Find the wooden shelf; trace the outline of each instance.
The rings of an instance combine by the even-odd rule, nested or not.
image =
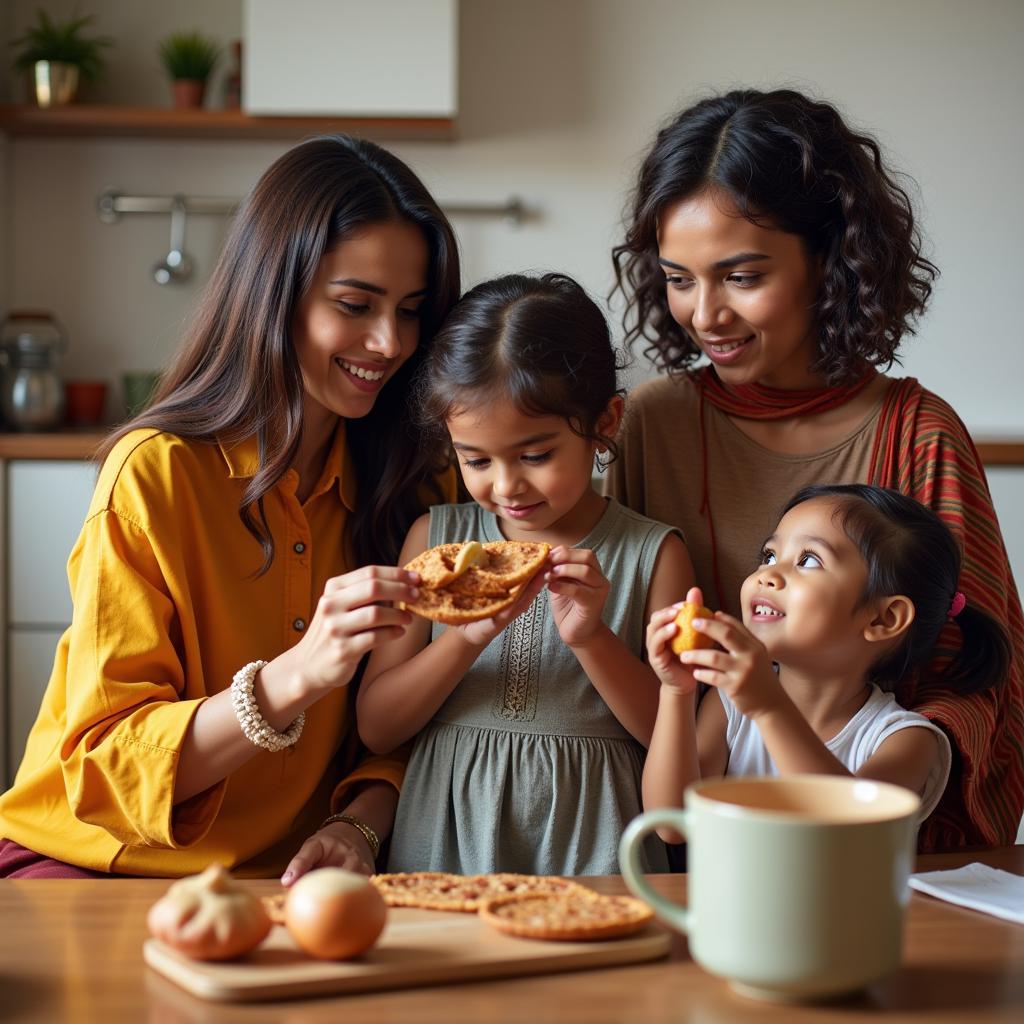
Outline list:
[[[65,460],[90,460],[112,428],[92,427],[80,429],[66,428],[52,432],[30,432],[18,433],[0,432],[0,459]]]
[[[0,105],[0,131],[15,137],[114,137],[234,140],[295,140],[311,135],[332,132],[343,132],[370,139],[423,141],[452,141],[455,137],[455,122],[453,118],[333,117],[253,117],[239,110],[183,110],[171,108],[142,108],[122,106],[89,106],[73,105],[46,108],[24,105]]]
[[[0,459],[90,459],[110,431],[115,428],[111,425],[107,427],[75,428],[66,427],[53,432],[31,432],[17,433],[0,430]],[[974,439],[983,463],[987,466],[1024,466],[1024,439]]]
[[[1024,466],[1024,439],[987,439],[975,436],[974,442],[983,463],[987,466]]]

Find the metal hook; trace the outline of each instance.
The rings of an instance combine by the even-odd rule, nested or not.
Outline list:
[[[164,259],[154,267],[153,275],[157,283],[163,285],[182,282],[191,277],[194,264],[184,251],[184,246],[187,209],[184,197],[176,194],[171,201],[171,217],[170,248]]]

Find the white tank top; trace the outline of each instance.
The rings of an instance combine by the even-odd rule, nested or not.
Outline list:
[[[945,788],[951,768],[951,748],[945,733],[923,716],[900,706],[893,695],[872,684],[870,695],[864,704],[838,733],[825,743],[826,748],[853,773],[857,772],[887,738],[902,729],[913,727],[926,728],[935,734],[940,748],[940,756],[920,793],[922,804],[919,822],[923,822],[936,806]],[[736,709],[724,692],[718,690],[727,718],[728,776],[779,775],[778,771],[765,747],[757,726]]]

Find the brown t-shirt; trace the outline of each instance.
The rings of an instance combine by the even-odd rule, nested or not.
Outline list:
[[[662,377],[643,383],[631,393],[619,439],[620,455],[608,470],[605,490],[639,513],[679,528],[683,532],[707,606],[738,614],[740,586],[757,565],[761,544],[775,530],[782,507],[801,487],[818,483],[866,483],[882,397],[853,432],[824,451],[797,455],[775,453],[749,438],[727,415],[706,401],[704,409],[710,512],[700,510],[704,494],[699,418],[701,397],[690,379]],[[725,595],[718,594],[713,571],[709,515],[713,517],[719,572]]]

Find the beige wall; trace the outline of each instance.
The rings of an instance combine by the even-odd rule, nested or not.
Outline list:
[[[8,307],[8,254],[10,238],[8,184],[9,145],[6,137],[0,134],[0,312]],[[8,27],[10,10],[7,5],[0,3],[0,52],[7,54],[10,35]],[[0,97],[9,97],[9,69],[6,61],[0,63]]]
[[[492,201],[517,193],[536,214],[519,230],[495,221],[456,221],[465,254],[466,284],[495,273],[526,268],[564,269],[602,297],[611,283],[609,256],[626,192],[640,154],[660,120],[699,93],[739,85],[796,85],[836,101],[856,124],[877,134],[896,164],[920,183],[923,226],[943,275],[920,335],[906,346],[905,368],[953,402],[972,429],[1024,433],[1018,382],[1024,378],[1024,338],[1017,310],[1019,237],[1024,236],[1024,213],[1019,184],[1024,157],[1024,126],[1018,112],[1024,95],[1024,4],[1015,0],[864,0],[741,0],[717,6],[690,0],[462,0],[460,18],[460,142],[394,145],[441,198]],[[180,288],[160,288],[151,279],[151,267],[167,248],[168,222],[162,217],[133,217],[108,227],[95,217],[95,196],[106,186],[141,192],[239,196],[285,146],[263,143],[21,139],[0,148],[0,192],[10,224],[0,247],[0,304],[52,307],[72,334],[66,374],[116,377],[122,370],[158,366],[169,356],[199,294],[201,280]],[[154,54],[158,38],[176,28],[197,25],[227,42],[241,30],[241,1],[89,0],[100,30],[118,37],[107,82],[92,92],[96,101],[163,104],[167,89]],[[224,231],[220,220],[200,217],[189,222],[187,245],[203,276],[210,270]],[[15,35],[40,3],[56,13],[73,9],[74,0],[7,0],[9,31]],[[344,27],[323,26],[339,35],[339,56],[344,56]]]

